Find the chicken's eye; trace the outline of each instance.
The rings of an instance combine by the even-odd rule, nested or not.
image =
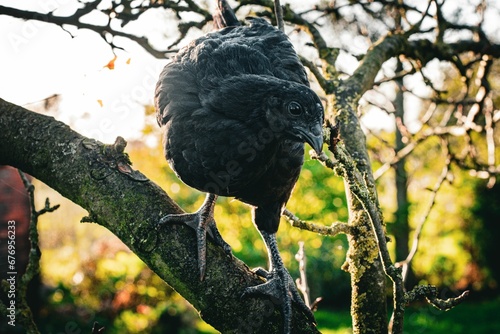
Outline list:
[[[293,116],[298,116],[302,114],[303,110],[302,106],[297,102],[295,101],[293,101],[289,103],[287,109],[288,107],[288,112]]]

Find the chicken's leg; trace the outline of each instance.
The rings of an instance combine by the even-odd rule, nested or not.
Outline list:
[[[295,285],[293,280],[285,267],[283,263],[277,246],[276,233],[270,233],[260,230],[260,232],[266,244],[268,251],[270,265],[269,272],[260,268],[255,272],[259,275],[267,279],[265,283],[255,286],[247,288],[244,292],[243,296],[254,294],[264,294],[273,298],[277,303],[281,304],[284,322],[284,333],[291,333],[292,301],[296,303],[311,321],[315,322],[314,316],[310,308],[303,301]]]
[[[214,207],[218,196],[214,194],[207,194],[205,201],[199,209],[195,213],[175,214],[171,214],[167,215],[160,220],[159,224],[179,223],[183,223],[191,227],[195,230],[197,237],[198,259],[198,263],[200,274],[200,280],[203,280],[206,268],[206,232],[213,239],[216,244],[223,248],[226,254],[231,254],[231,247],[224,241],[217,228],[213,215]]]

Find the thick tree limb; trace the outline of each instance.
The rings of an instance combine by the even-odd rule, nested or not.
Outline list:
[[[280,307],[266,297],[240,298],[244,288],[262,283],[261,279],[250,271],[244,263],[234,257],[228,258],[222,250],[209,241],[207,245],[207,269],[204,282],[198,281],[195,234],[188,226],[180,225],[159,228],[157,223],[165,214],[182,212],[178,205],[170,199],[165,192],[138,172],[134,172],[126,163],[127,157],[123,155],[124,142],[119,141],[114,145],[104,145],[77,133],[64,124],[46,116],[34,113],[0,99],[0,164],[14,166],[39,179],[68,198],[89,211],[89,218],[113,232],[156,273],[199,310],[202,318],[222,332],[254,332],[277,333],[282,331]],[[298,309],[294,309],[293,320],[294,333],[318,333],[316,329]]]

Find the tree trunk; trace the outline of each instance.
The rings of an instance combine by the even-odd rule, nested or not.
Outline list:
[[[356,228],[356,233],[348,237],[349,247],[345,268],[351,275],[351,312],[353,328],[353,333],[388,333],[386,293],[386,274],[380,257],[378,241],[374,233],[372,223],[360,202],[350,192],[346,186],[349,211],[349,223]],[[344,141],[347,150],[365,179],[366,184],[375,205],[379,209],[376,187],[366,146],[366,140],[357,115],[358,102],[362,95],[368,90],[372,88],[376,76],[385,61],[405,49],[406,41],[402,35],[388,35],[372,46],[355,72],[347,80],[332,79],[323,87],[331,100],[328,105],[332,108],[327,113],[331,123],[339,127],[341,140]],[[331,60],[325,59],[330,66],[334,66]]]
[[[345,267],[351,275],[351,313],[353,325],[353,333],[387,333],[386,277],[379,254],[379,249],[370,219],[362,205],[346,186],[349,212],[349,223],[356,228],[356,233],[348,236],[349,248]],[[349,85],[345,84],[342,90],[335,93],[336,100],[330,104],[334,106],[335,121],[340,129],[340,136],[351,156],[356,162],[356,166],[365,176],[367,183],[375,202],[377,202],[373,176],[367,151],[365,137],[356,114],[357,104],[360,96],[357,91],[348,89]]]

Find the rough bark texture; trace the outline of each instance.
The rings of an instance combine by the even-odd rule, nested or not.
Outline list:
[[[103,145],[77,133],[64,124],[50,117],[34,113],[0,99],[0,164],[14,166],[37,178],[87,210],[89,214],[88,220],[106,227],[118,237],[156,273],[198,309],[203,319],[224,333],[242,333],[249,332],[278,333],[282,331],[282,319],[279,306],[266,297],[240,298],[244,289],[262,282],[244,263],[234,257],[227,257],[222,250],[209,241],[207,247],[207,270],[205,280],[200,283],[197,266],[195,234],[188,226],[178,225],[158,228],[157,221],[166,214],[182,212],[162,189],[139,174],[131,172],[118,145]],[[294,333],[318,333],[317,329],[298,310],[294,310],[293,319]]]
[[[362,205],[348,190],[349,221],[356,229],[356,233],[348,237],[349,247],[345,268],[351,275],[351,313],[354,333],[386,333],[388,329],[387,320],[386,289],[386,277],[381,259],[379,255],[379,247],[373,231],[372,224]],[[364,93],[373,86],[374,79],[383,63],[393,55],[403,48],[404,40],[401,36],[393,35],[380,41],[371,48],[356,71],[348,80],[338,82],[330,86],[333,94],[332,109],[329,114],[335,118],[334,122],[339,126],[340,136],[357,167],[364,176],[366,183],[375,203],[378,203],[376,189],[370,162],[367,151],[365,136],[361,128],[358,117],[356,112],[359,100]]]
[[[347,196],[349,211],[349,222],[357,231],[348,237],[349,247],[346,264],[343,268],[348,270],[351,275],[351,313],[354,333],[387,333],[387,309],[385,292],[386,288],[386,278],[380,257],[377,240],[374,234],[371,222],[364,208],[358,200],[351,192],[347,191]],[[370,164],[365,145],[364,136],[355,112],[358,98],[347,90],[345,94],[337,93],[335,106],[336,122],[339,126],[342,139],[351,155],[357,163],[357,167],[365,173],[366,180],[371,183],[371,191],[374,190],[373,176],[370,169]],[[373,196],[377,195],[372,191]]]

